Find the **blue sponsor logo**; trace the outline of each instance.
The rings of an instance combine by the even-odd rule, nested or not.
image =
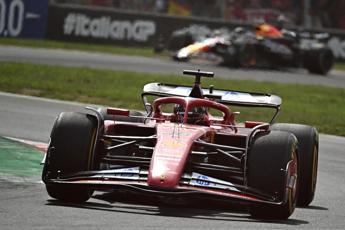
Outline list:
[[[196,183],[199,185],[204,186],[208,186],[210,184],[208,180],[210,179],[208,177],[203,175],[199,175],[197,178]]]
[[[45,30],[47,18],[48,10],[48,0],[42,0],[38,1],[32,0],[0,0],[0,37],[10,37],[33,38],[43,38],[45,35]]]

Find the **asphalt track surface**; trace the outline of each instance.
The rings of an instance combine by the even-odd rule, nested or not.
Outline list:
[[[340,87],[345,88],[345,72],[339,71],[332,71],[326,76],[310,74],[305,70],[301,69],[285,69],[284,71],[274,70],[253,70],[233,69],[226,67],[222,67],[206,62],[180,63],[171,61],[167,58],[152,58],[114,55],[99,53],[93,53],[78,51],[71,51],[52,49],[27,48],[10,46],[0,46],[0,61],[12,61],[25,63],[29,63],[83,67],[103,69],[131,71],[138,72],[169,74],[181,75],[183,69],[199,69],[207,71],[211,71],[215,73],[216,77],[220,77],[230,79],[268,81],[296,84],[323,85],[334,87]]]
[[[289,229],[345,229],[345,200],[345,151],[345,138],[321,134],[317,192],[314,200],[309,208],[297,208],[293,215],[287,221],[265,221],[251,219],[245,209],[228,205],[227,206],[211,203],[201,200],[189,205],[175,205],[167,204],[156,199],[142,199],[142,197],[127,194],[111,193],[97,193],[85,205],[74,205],[53,200],[45,192],[44,185],[35,179],[30,182],[14,182],[0,177],[0,229],[128,229]],[[85,105],[60,101],[0,93],[0,136],[9,136],[37,141],[48,142],[50,130],[57,115],[62,111],[81,111]],[[86,61],[96,56],[99,64],[95,67],[113,69],[116,64],[111,61],[118,58],[131,60],[138,72],[140,67],[152,64],[153,60],[144,58],[112,56],[74,52],[38,50],[48,55],[44,58],[36,58],[35,51],[25,48],[12,48],[18,51],[16,55],[23,55],[26,51],[31,52],[31,58],[23,59],[13,57],[13,61],[33,62],[38,63],[83,66],[94,67],[89,65],[92,61]],[[281,78],[286,78],[281,76],[294,76],[299,73],[284,73],[276,71],[266,73]],[[342,74],[337,72],[326,77],[341,82]],[[6,59],[1,46],[0,53],[0,60],[10,60],[11,54]],[[170,65],[168,60],[158,60],[158,66]],[[216,68],[216,72],[227,71],[231,73],[230,69]],[[238,71],[245,76],[253,71]],[[78,61],[69,60],[67,56],[74,56]],[[302,73],[302,77],[304,81],[310,77]],[[152,67],[142,67],[148,71],[152,71]],[[322,81],[318,83],[314,80],[309,84],[322,84]],[[259,71],[258,75],[265,75],[265,71]],[[108,57],[103,62],[100,58],[104,56]],[[143,60],[148,63],[135,63]],[[178,68],[181,64],[173,63]],[[62,55],[59,60],[57,53]],[[48,57],[54,56],[53,61]],[[210,72],[214,69],[207,68]],[[297,83],[295,77],[293,82]],[[340,83],[336,86],[342,87]]]

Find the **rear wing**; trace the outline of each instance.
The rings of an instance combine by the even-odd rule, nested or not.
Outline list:
[[[279,96],[267,94],[257,93],[238,91],[217,89],[213,89],[213,87],[208,88],[202,88],[203,96],[223,104],[241,106],[246,106],[265,107],[274,108],[279,110],[282,102],[281,98]],[[145,96],[151,95],[164,97],[169,96],[175,96],[188,97],[193,87],[187,86],[178,85],[159,83],[149,83],[144,86],[142,96],[144,103],[147,103]]]

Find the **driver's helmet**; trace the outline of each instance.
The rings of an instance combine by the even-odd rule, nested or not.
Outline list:
[[[279,29],[272,25],[267,23],[263,23],[255,25],[255,33],[257,37],[261,37],[266,38],[264,37],[273,38],[277,38],[282,37],[282,33]]]
[[[184,106],[179,104],[175,104],[173,113],[174,115],[174,119],[172,120],[178,122],[182,123],[183,121],[185,110]]]
[[[187,118],[187,122],[188,124],[203,125],[208,125],[207,112],[206,108],[204,107],[195,107],[188,111]],[[175,115],[176,113],[177,121],[179,122],[183,122],[183,120],[185,112],[185,108],[183,106],[179,105],[175,105],[174,112]]]

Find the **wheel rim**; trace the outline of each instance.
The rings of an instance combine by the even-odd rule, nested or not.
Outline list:
[[[318,154],[318,149],[316,145],[314,147],[313,154],[312,171],[312,180],[311,187],[312,185],[311,189],[312,193],[314,193],[316,189],[317,175],[317,170],[318,166],[317,168]]]
[[[286,186],[288,198],[288,203],[290,211],[291,212],[293,211],[296,205],[297,199],[296,200],[297,191],[298,171],[298,166],[296,150],[293,150],[292,154],[291,155],[291,160],[288,165],[287,170],[287,182]]]
[[[94,165],[93,166],[94,162],[94,151],[95,141],[97,130],[98,129],[94,129],[92,135],[92,139],[91,139],[92,141],[90,145],[90,147],[88,153],[88,161],[87,170],[92,170]]]

